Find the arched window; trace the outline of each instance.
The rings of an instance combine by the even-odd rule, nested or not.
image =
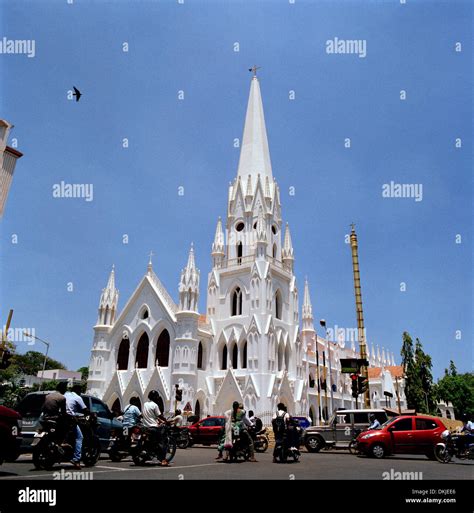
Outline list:
[[[114,402],[111,408],[112,413],[116,416],[122,415],[121,414],[122,412],[121,407],[120,400],[117,398]]]
[[[156,352],[156,360],[157,364],[161,367],[168,367],[169,358],[170,342],[170,336],[168,331],[165,328],[161,333],[157,341]]]
[[[197,367],[198,369],[202,369],[203,367],[203,347],[202,342],[199,342],[198,348],[197,363]]]
[[[285,348],[285,367],[288,371],[290,367],[290,345],[288,341]]]
[[[237,287],[232,294],[231,301],[231,316],[235,316],[242,315],[242,293],[241,288]]]
[[[275,242],[273,245],[273,258],[277,258],[277,245]]]
[[[127,370],[128,368],[129,354],[129,340],[127,339],[122,339],[119,348],[117,362],[118,370]]]
[[[196,400],[194,412],[194,413],[200,420],[201,412],[201,406],[199,400]]]
[[[109,308],[110,307],[106,306],[104,317],[104,325],[107,325],[108,323],[109,312]]]
[[[147,308],[145,308],[142,313],[141,315],[141,319],[147,319],[149,317],[149,313]]]
[[[313,374],[309,374],[309,388],[314,388],[315,386],[315,381],[313,376],[311,375]]]
[[[190,287],[188,291],[187,305],[187,309],[190,310],[191,310],[192,302],[192,291]]]
[[[283,366],[283,344],[281,341],[278,346],[278,371],[281,371]]]
[[[236,343],[234,343],[232,350],[232,367],[235,369],[239,368],[238,367],[238,348]]]
[[[242,352],[242,367],[243,369],[247,368],[247,341],[245,341],[243,345]]]
[[[139,340],[137,347],[136,358],[136,367],[141,368],[147,368],[148,357],[149,341],[148,335],[145,333],[143,333]]]
[[[243,246],[241,241],[240,240],[237,244],[236,248],[237,250],[237,263],[240,265],[242,261],[243,251]]]
[[[222,357],[221,368],[222,370],[226,370],[227,368],[227,364],[228,354],[227,347],[228,346],[224,345],[222,351]]]
[[[277,290],[276,294],[275,295],[275,317],[278,319],[282,319],[282,299],[280,290]]]

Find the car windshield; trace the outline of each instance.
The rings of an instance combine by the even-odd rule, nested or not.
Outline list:
[[[383,428],[383,427],[387,426],[396,420],[397,420],[398,417],[394,417],[394,418],[389,419],[381,425],[379,429]]]

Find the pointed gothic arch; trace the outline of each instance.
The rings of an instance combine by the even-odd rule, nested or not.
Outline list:
[[[286,371],[290,369],[291,354],[290,349],[290,344],[288,340],[285,347],[285,349],[284,358]]]
[[[274,305],[275,303],[275,316],[276,318],[281,320],[282,318],[282,295],[280,289],[278,289],[275,294],[275,300]]]
[[[138,368],[147,368],[148,362],[149,340],[148,336],[145,331],[141,336],[137,345],[135,365]]]
[[[117,361],[117,370],[128,370],[129,354],[130,348],[130,344],[128,339],[123,338],[120,343],[118,352]]]
[[[194,413],[200,420],[201,412],[201,405],[199,399],[197,399],[195,403]]]
[[[114,415],[117,416],[121,415],[122,411],[120,400],[119,398],[116,398],[111,407],[111,410]]]
[[[221,353],[221,369],[226,371],[227,367],[228,353],[227,346],[228,345],[224,344]]]
[[[203,345],[201,341],[200,341],[198,346],[197,361],[197,369],[203,369]]]
[[[283,369],[284,350],[282,341],[281,340],[278,344],[277,364],[278,365],[277,370],[280,371]]]
[[[237,343],[234,342],[232,349],[232,367],[233,369],[237,369],[238,367],[238,348]]]
[[[169,363],[170,341],[170,336],[168,330],[164,329],[160,334],[157,340],[156,351],[156,356],[155,360],[157,364],[161,367],[168,367]]]
[[[247,367],[247,341],[244,341],[242,348],[242,356],[241,367],[242,369],[246,369]]]
[[[242,292],[241,288],[237,286],[233,291],[231,295],[231,316],[237,316],[242,315]]]
[[[272,255],[275,260],[277,257],[277,244],[275,243],[273,244]]]

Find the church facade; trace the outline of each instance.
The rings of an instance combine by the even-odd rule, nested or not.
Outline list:
[[[294,272],[294,253],[289,225],[283,222],[279,188],[273,176],[259,81],[254,75],[251,83],[237,175],[228,188],[227,214],[224,223],[219,217],[211,250],[212,266],[207,278],[207,306],[205,314],[199,314],[200,273],[195,264],[194,250],[191,246],[187,263],[181,273],[178,304],[174,301],[155,273],[150,259],[146,273],[119,314],[114,267],[100,299],[98,321],[95,325],[87,392],[103,399],[109,406],[117,410],[123,408],[132,396],[138,396],[143,403],[151,389],[159,391],[165,411],[174,409],[176,384],[184,392],[178,407],[199,416],[224,413],[235,399],[262,416],[274,411],[278,402],[283,401],[293,414],[309,416],[315,421],[326,418],[332,408],[353,406],[348,376],[340,373],[339,359],[356,355],[355,346],[346,349],[343,344],[329,342],[316,335],[308,283],[305,282],[300,320],[299,293]],[[402,374],[390,355],[376,356],[372,347],[371,364],[383,369],[381,376]],[[325,375],[331,394],[331,404],[319,394],[314,380]],[[386,386],[394,391],[393,382]],[[324,351],[325,361],[320,361]],[[403,398],[402,379],[400,385]]]

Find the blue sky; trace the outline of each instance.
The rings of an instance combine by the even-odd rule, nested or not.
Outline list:
[[[1,37],[36,40],[36,56],[0,55],[0,90],[1,116],[16,125],[12,133],[25,157],[18,161],[5,215],[1,222],[1,316],[4,323],[9,307],[14,309],[13,326],[31,329],[51,343],[51,355],[74,369],[88,364],[99,297],[114,262],[121,308],[145,272],[149,250],[155,251],[154,269],[176,300],[180,269],[185,265],[191,240],[195,245],[197,264],[201,271],[200,311],[205,311],[205,287],[211,263],[210,252],[217,217],[226,215],[228,182],[236,175],[239,153],[232,142],[241,137],[250,82],[249,66],[258,63],[274,175],[280,184],[284,219],[290,223],[296,259],[295,267],[302,297],[304,275],[308,275],[316,320],[324,316],[329,326],[352,327],[356,325],[350,249],[344,240],[352,221],[357,224],[364,310],[368,340],[395,352],[398,362],[403,330],[420,339],[433,358],[435,376],[440,376],[452,358],[461,371],[472,370],[472,89],[472,4],[467,1],[338,1],[190,1],[143,2],[56,1],[0,1]],[[94,200],[52,198],[52,185],[61,182],[94,184]],[[326,54],[327,39],[366,39],[368,56]],[[423,184],[423,200],[382,197],[382,184],[391,182]],[[67,100],[67,92],[74,84],[84,93],[80,103]],[[462,149],[454,148],[456,137],[462,138]],[[129,149],[122,149],[122,138],[129,138]],[[129,53],[122,52],[122,42],[129,42]],[[407,90],[407,100],[400,101],[400,90]],[[462,52],[455,52],[455,42],[462,42]],[[129,244],[122,244],[122,234],[128,234]],[[18,350],[32,349],[19,341]],[[184,91],[184,100],[178,101],[178,90]],[[289,90],[295,91],[295,100],[289,101]],[[352,148],[343,147],[348,136]]]

